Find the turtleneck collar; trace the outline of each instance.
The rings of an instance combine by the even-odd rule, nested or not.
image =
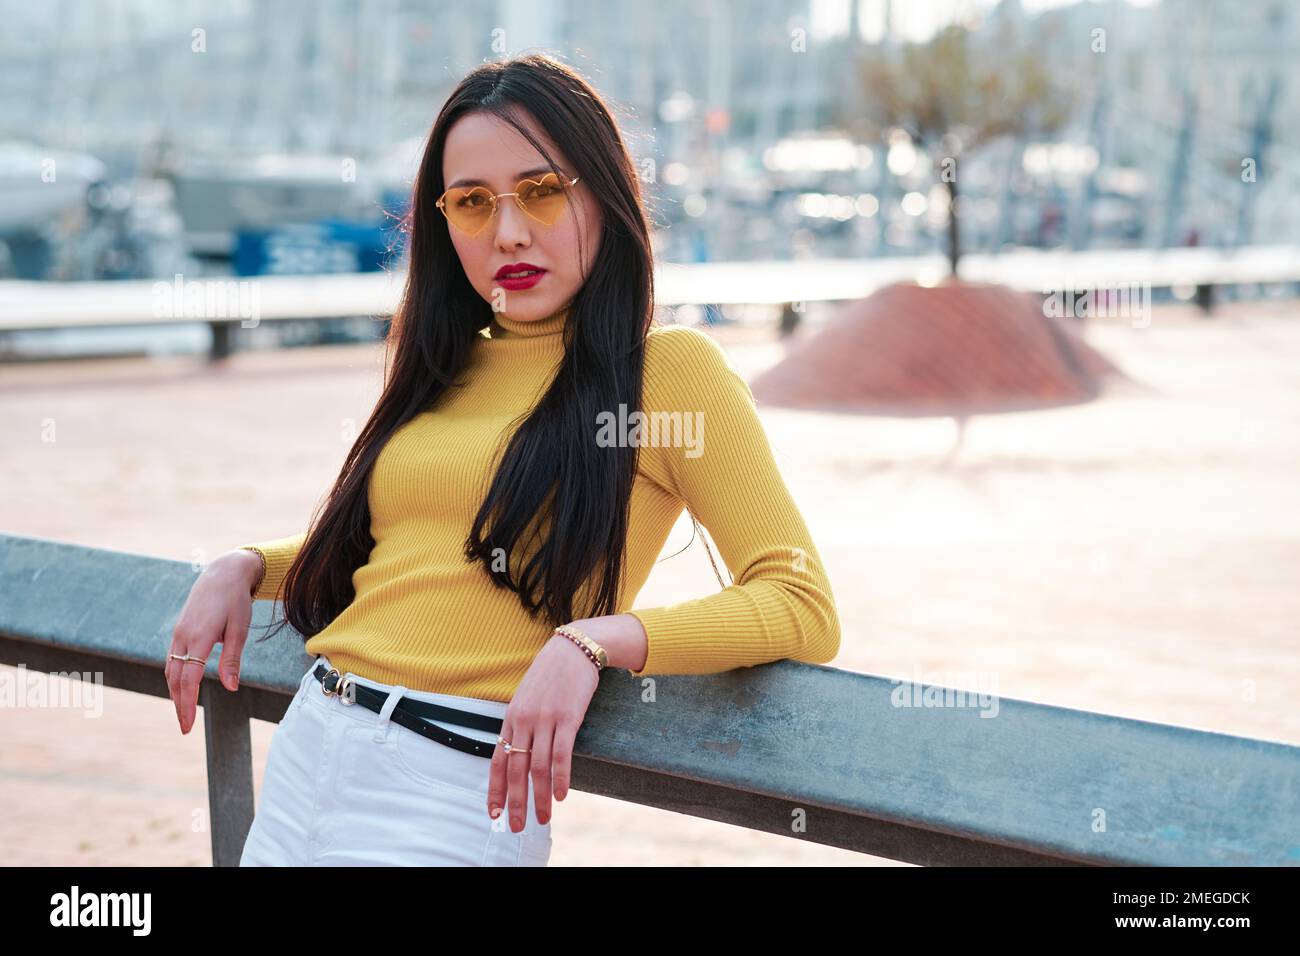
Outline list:
[[[488,327],[491,339],[508,339],[553,337],[558,341],[562,341],[562,335],[566,326],[571,307],[567,305],[543,319],[528,321],[513,320],[503,313],[494,313]]]

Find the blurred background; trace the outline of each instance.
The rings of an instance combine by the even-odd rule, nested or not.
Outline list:
[[[1283,0],[911,0],[602,0],[300,0],[0,2],[0,531],[203,562],[242,542],[298,532],[330,485],[378,394],[381,345],[405,267],[399,230],[425,135],[455,82],[482,60],[541,50],[585,74],[610,102],[636,161],[656,229],[661,319],[707,329],[751,383],[783,472],[831,571],[845,632],[840,667],[1242,735],[1299,743],[1297,624],[1300,294],[1300,8]],[[202,734],[179,735],[170,702],[110,690],[110,722],[67,711],[0,711],[0,842],[10,863],[209,863],[208,836],[190,821],[206,799]],[[554,865],[589,862],[883,864],[887,861],[575,793],[556,809]],[[688,523],[676,530],[637,605],[693,598],[713,575]],[[256,725],[258,781],[272,725]]]

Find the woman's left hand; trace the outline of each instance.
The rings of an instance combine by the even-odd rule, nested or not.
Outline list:
[[[508,800],[511,832],[523,831],[527,812],[528,781],[530,774],[538,822],[543,825],[550,820],[552,795],[562,800],[568,792],[574,741],[599,682],[599,671],[578,645],[561,634],[553,635],[533,661],[510,701],[500,736],[515,748],[528,749],[528,754],[507,753],[499,743],[491,759],[487,811],[495,819]]]

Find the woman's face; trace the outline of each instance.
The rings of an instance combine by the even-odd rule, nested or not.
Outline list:
[[[570,303],[588,276],[601,236],[601,216],[595,197],[581,180],[566,190],[570,204],[550,227],[525,214],[511,196],[500,196],[495,214],[478,235],[474,237],[443,219],[470,285],[498,312],[517,322],[543,319]],[[445,187],[483,185],[494,194],[514,192],[521,178],[538,179],[550,169],[544,156],[509,124],[487,113],[470,113],[456,122],[446,137],[442,162]],[[523,263],[546,270],[539,282],[526,289],[506,289],[497,278],[499,269]],[[524,124],[551,152],[567,183],[575,177],[571,163],[529,114],[520,111]]]

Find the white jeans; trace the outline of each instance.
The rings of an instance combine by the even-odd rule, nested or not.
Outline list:
[[[504,702],[410,690],[349,674],[356,683],[389,695],[380,713],[324,693],[311,671],[329,661],[321,654],[313,662],[272,738],[255,815],[240,860],[240,866],[547,866],[551,849],[550,823],[538,824],[530,777],[525,830],[515,834],[509,829],[509,807],[493,822],[486,811],[490,760],[438,743],[388,719],[401,696],[502,718],[508,706]],[[495,743],[493,732],[434,721],[457,734]]]

